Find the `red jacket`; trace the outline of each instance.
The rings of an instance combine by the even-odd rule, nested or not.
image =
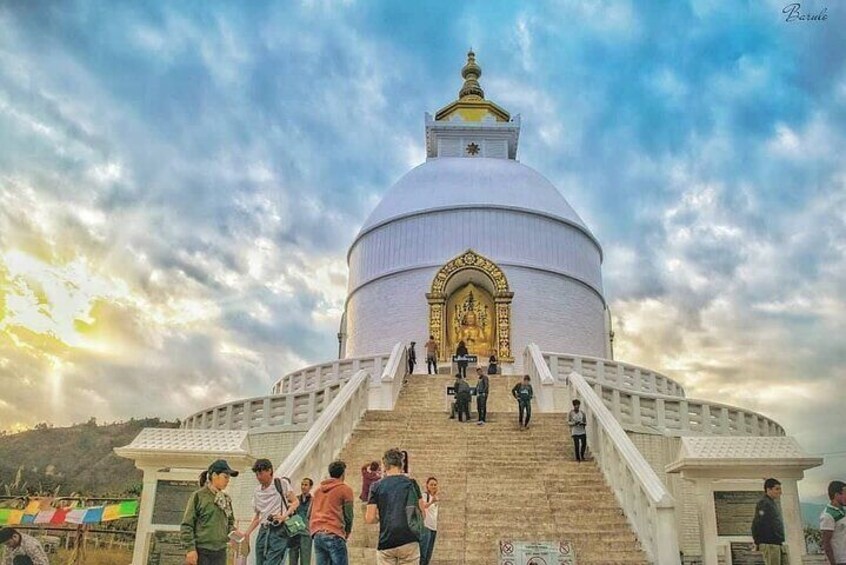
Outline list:
[[[331,478],[321,482],[313,494],[313,499],[310,512],[309,529],[312,535],[321,531],[328,531],[346,540],[352,528],[354,494],[351,488],[340,479]]]

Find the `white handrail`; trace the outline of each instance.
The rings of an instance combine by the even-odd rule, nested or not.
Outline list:
[[[556,382],[550,371],[549,367],[545,361],[539,347],[535,343],[530,343],[524,351],[524,366],[531,379],[534,384],[535,394],[537,404],[539,412],[550,412],[554,411],[554,389]]]
[[[584,378],[576,372],[571,372],[567,380],[572,398],[581,398],[588,420],[587,425],[588,444],[596,461],[651,561],[657,565],[680,565],[679,550],[673,497],[630,439],[619,423]]]
[[[407,350],[400,341],[394,347],[383,372],[380,379],[382,388],[390,392],[389,396],[383,397],[389,400],[389,405],[382,408],[391,410],[394,406],[401,390],[405,378],[407,367]]]
[[[316,482],[327,474],[328,465],[335,459],[352,433],[356,425],[368,408],[368,389],[370,376],[366,371],[360,370],[342,387],[338,394],[285,459],[279,467],[275,475],[288,477],[297,480],[302,477],[312,477]]]

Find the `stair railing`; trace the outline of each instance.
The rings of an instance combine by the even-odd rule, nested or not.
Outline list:
[[[294,448],[278,468],[277,475],[289,477],[324,477],[328,471],[328,466],[337,456],[349,438],[358,422],[368,409],[392,409],[403,385],[407,363],[407,354],[403,343],[397,343],[393,348],[384,370],[376,380],[368,371],[360,370],[340,388],[337,394]]]
[[[524,352],[524,367],[530,377],[534,392],[538,411],[541,412],[551,412],[555,411],[555,387],[556,381],[552,375],[540,349],[536,344],[530,343],[526,348]]]
[[[403,343],[397,342],[394,346],[381,374],[371,387],[370,398],[370,409],[393,410],[405,379],[407,368],[407,351]]]
[[[604,476],[651,561],[657,565],[679,565],[680,561],[674,499],[615,418],[582,375],[574,371],[568,375],[567,384],[571,397],[581,399],[587,418],[588,446]]]
[[[278,468],[277,475],[297,479],[304,476],[313,477],[317,482],[328,473],[328,466],[338,455],[352,433],[356,425],[368,408],[368,390],[371,376],[368,372],[361,370],[346,382],[337,395],[316,420],[307,433],[287,456]]]

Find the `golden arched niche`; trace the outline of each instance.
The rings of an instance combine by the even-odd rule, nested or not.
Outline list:
[[[483,362],[494,351],[501,363],[509,363],[514,361],[511,349],[510,321],[512,294],[504,273],[496,264],[472,250],[468,250],[445,264],[435,275],[430,291],[426,296],[429,303],[429,330],[439,344],[440,361],[449,361],[459,341],[464,340],[470,353],[478,355]]]

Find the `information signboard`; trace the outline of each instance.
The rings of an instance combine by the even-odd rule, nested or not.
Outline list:
[[[181,523],[186,506],[192,492],[199,488],[197,481],[173,480],[158,480],[156,487],[155,501],[153,507],[152,523],[158,525],[177,525]]]
[[[716,514],[717,532],[718,536],[751,536],[751,524],[755,511],[755,507],[762,494],[756,491],[714,491],[714,501]]]
[[[499,565],[576,565],[576,557],[571,541],[540,541],[536,542],[501,540],[499,544]]]

